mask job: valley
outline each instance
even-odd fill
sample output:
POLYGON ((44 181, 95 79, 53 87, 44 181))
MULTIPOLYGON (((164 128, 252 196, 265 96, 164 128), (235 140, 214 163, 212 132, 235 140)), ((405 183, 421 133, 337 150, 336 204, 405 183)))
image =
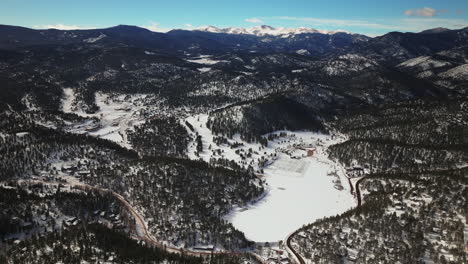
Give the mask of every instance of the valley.
POLYGON ((42 30, 0 25, 0 263, 269 263, 465 263, 467 243, 468 107, 467 97, 468 28, 431 30, 417 33, 390 32, 382 36, 371 37, 340 30, 325 31, 306 28, 276 28, 268 26, 219 28, 211 26, 190 30, 174 30, 161 34, 134 25, 84 30, 42 30))
MULTIPOLYGON (((308 222, 343 212, 355 206, 355 198, 351 193, 349 184, 342 167, 328 158, 327 150, 329 146, 346 140, 342 137, 304 131, 276 131, 263 136, 267 138, 273 138, 266 147, 258 143, 250 143, 242 140, 238 134, 229 139, 217 136, 207 127, 208 114, 198 114, 178 121, 186 127, 193 140, 188 144, 187 157, 196 160, 201 158, 206 162, 214 162, 214 160, 228 160, 234 162, 240 167, 254 170, 259 180, 265 184, 266 190, 259 198, 242 206, 234 208, 223 217, 245 234, 248 239, 258 242, 276 242, 285 238, 287 234, 308 222), (269 225, 278 226, 273 233, 269 225), (197 145, 199 136, 201 145, 197 145)), ((133 127, 144 122, 144 118, 140 111, 144 109, 146 113, 150 113, 150 108, 144 106, 148 96, 132 97, 123 100, 123 96, 111 96, 103 94, 96 94, 96 105, 100 108, 96 114, 87 114, 75 107, 79 115, 91 120, 70 126, 69 132, 94 136, 113 141, 127 148, 132 148, 124 139, 133 127)), ((65 90, 63 102, 64 112, 70 112, 74 101, 72 90, 65 90)), ((157 106, 153 106, 154 118, 159 118, 157 106)))

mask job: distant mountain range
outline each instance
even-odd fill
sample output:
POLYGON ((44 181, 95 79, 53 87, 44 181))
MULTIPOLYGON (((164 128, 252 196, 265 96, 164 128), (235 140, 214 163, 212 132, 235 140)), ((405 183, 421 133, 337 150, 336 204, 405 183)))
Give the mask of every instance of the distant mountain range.
POLYGON ((348 47, 355 43, 368 41, 369 37, 362 35, 339 32, 328 32, 302 28, 294 29, 280 28, 276 29, 266 26, 253 27, 248 29, 238 28, 232 28, 220 29, 210 26, 191 31, 187 30, 175 30, 165 33, 158 33, 134 26, 121 25, 114 27, 101 29, 79 30, 58 30, 54 29, 38 30, 13 26, 0 26, 0 49, 14 49, 42 45, 79 45, 83 44, 92 45, 120 45, 131 46, 156 50, 166 54, 192 54, 221 53, 232 51, 283 52, 295 52, 299 50, 306 50, 305 54, 316 55, 338 50, 348 47))
POLYGON ((428 30, 418 33, 407 33, 393 32, 373 38, 362 35, 338 31, 324 31, 307 28, 274 28, 266 25, 249 28, 227 28, 221 29, 209 26, 195 30, 173 30, 166 33, 158 33, 134 26, 121 25, 102 29, 78 30, 58 30, 54 29, 38 30, 14 26, 0 25, 0 49, 21 49, 26 47, 60 45, 123 46, 129 46, 148 49, 166 54, 215 54, 240 51, 269 53, 276 52, 297 53, 302 55, 319 56, 327 56, 331 54, 352 52, 380 59, 389 60, 396 64, 414 57, 426 55, 460 46, 468 41, 468 28, 453 30, 439 28, 428 30))
POLYGON ((276 28, 266 25, 257 26, 248 28, 237 27, 219 28, 212 26, 206 26, 193 30, 195 31, 199 31, 216 33, 237 34, 246 34, 260 36, 265 36, 269 35, 273 36, 290 37, 294 35, 311 33, 328 34, 332 35, 336 33, 346 33, 350 34, 352 33, 343 30, 331 31, 302 27, 294 28, 286 28, 282 27, 276 28))

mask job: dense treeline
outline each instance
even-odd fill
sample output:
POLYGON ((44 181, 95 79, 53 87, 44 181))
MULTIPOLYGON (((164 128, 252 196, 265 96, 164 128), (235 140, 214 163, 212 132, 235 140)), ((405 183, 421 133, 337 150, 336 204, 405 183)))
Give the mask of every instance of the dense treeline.
POLYGON ((454 168, 468 161, 468 137, 464 136, 468 130, 468 113, 465 106, 467 100, 455 100, 451 101, 417 101, 387 105, 371 110, 357 112, 341 118, 333 124, 335 128, 349 135, 349 141, 330 147, 330 156, 349 166, 354 162, 363 165, 367 164, 375 170, 421 171, 430 168, 454 168))
POLYGON ((68 227, 80 222, 89 222, 105 220, 115 223, 119 223, 120 227, 126 229, 127 225, 133 222, 130 216, 115 197, 109 194, 102 193, 95 190, 89 190, 85 192, 78 190, 71 190, 67 188, 61 189, 59 185, 47 185, 42 183, 24 184, 19 185, 12 181, 11 184, 0 188, 0 239, 0 243, 17 239, 22 239, 30 237, 34 235, 63 230, 68 227), (103 215, 99 214, 104 211, 103 215))
POLYGON ((318 117, 309 109, 305 106, 283 96, 273 96, 273 97, 247 104, 225 108, 220 111, 211 112, 207 125, 214 133, 232 138, 233 135, 239 133, 242 139, 248 142, 258 141, 266 145, 266 140, 261 136, 267 133, 274 131, 287 129, 292 130, 298 130, 307 129, 315 131, 326 131, 318 117))
POLYGON ((324 219, 303 227, 295 235, 293 240, 299 247, 299 251, 302 256, 317 263, 338 263, 346 259, 359 263, 413 263, 418 262, 422 259, 430 259, 437 263, 463 263, 467 260, 464 251, 463 233, 464 225, 458 215, 466 215, 466 209, 468 205, 466 183, 466 170, 455 170, 414 175, 400 174, 382 174, 369 176, 361 184, 361 190, 371 192, 365 196, 363 205, 341 215, 324 219))
POLYGON ((127 234, 114 230, 110 229, 98 224, 84 224, 70 228, 62 232, 55 232, 50 234, 39 236, 35 236, 16 245, 10 247, 4 254, 0 255, 3 263, 54 263, 61 262, 66 263, 99 262, 122 263, 197 263, 203 263, 203 259, 196 257, 191 257, 178 254, 167 253, 163 250, 145 246, 135 240, 129 238, 127 234))
POLYGON ((185 157, 189 138, 186 128, 174 117, 170 117, 168 118, 157 118, 148 120, 143 124, 135 128, 133 132, 129 133, 128 137, 134 149, 143 154, 149 156, 168 156, 185 157))
POLYGON ((59 261, 70 263, 80 263, 84 261, 104 261, 115 263, 241 263, 247 256, 222 254, 209 255, 202 259, 183 255, 166 253, 163 249, 151 248, 136 240, 129 238, 133 232, 133 218, 112 194, 95 190, 89 190, 85 192, 79 188, 64 188, 60 184, 26 183, 19 184, 12 180, 6 187, 2 187, 0 193, 0 260, 6 263, 55 263, 59 261))
POLYGON ((245 239, 244 235, 238 231, 229 223, 221 219, 234 205, 244 205, 253 199, 261 195, 263 188, 256 185, 256 179, 253 174, 242 171, 237 171, 211 166, 204 162, 179 159, 148 157, 140 161, 135 161, 124 164, 104 165, 97 167, 93 174, 97 176, 84 178, 85 181, 92 185, 100 185, 123 194, 139 208, 146 218, 152 219, 149 223, 150 230, 158 239, 171 242, 176 245, 182 244, 186 247, 190 247, 200 244, 214 244, 226 248, 239 248, 248 247, 252 244, 245 239))
POLYGON ((136 152, 121 147, 114 142, 85 135, 80 135, 63 132, 59 130, 47 128, 32 123, 28 117, 11 112, 5 112, 0 122, 0 132, 3 136, 0 139, 0 179, 4 180, 20 176, 24 176, 29 174, 38 175, 39 171, 51 169, 48 163, 51 159, 72 160, 76 158, 95 160, 97 162, 106 162, 109 158, 115 161, 126 159, 133 159, 138 157, 136 152))

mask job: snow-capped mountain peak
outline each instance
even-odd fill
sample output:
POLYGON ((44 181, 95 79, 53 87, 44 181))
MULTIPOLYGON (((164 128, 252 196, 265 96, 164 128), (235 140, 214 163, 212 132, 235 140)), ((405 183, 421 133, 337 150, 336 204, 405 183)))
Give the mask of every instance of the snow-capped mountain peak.
POLYGON ((218 28, 214 26, 208 25, 209 26, 204 26, 197 29, 195 30, 202 31, 216 33, 223 33, 223 29, 218 28))
POLYGON ((258 25, 260 26, 249 27, 251 28, 234 27, 220 28, 213 26, 206 26, 195 29, 197 31, 201 31, 215 33, 238 34, 244 34, 260 36, 264 36, 268 35, 285 37, 294 35, 299 34, 310 33, 333 34, 341 32, 350 33, 342 30, 333 31, 319 30, 305 27, 291 28, 280 27, 276 28, 266 25, 258 25))

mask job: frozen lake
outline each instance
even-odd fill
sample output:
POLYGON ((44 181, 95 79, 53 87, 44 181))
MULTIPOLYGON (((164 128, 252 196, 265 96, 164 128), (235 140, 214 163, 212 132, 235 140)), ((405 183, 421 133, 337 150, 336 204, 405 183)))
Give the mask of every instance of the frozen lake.
POLYGON ((185 120, 193 125, 195 132, 187 131, 193 134, 193 139, 198 135, 202 136, 203 150, 199 156, 195 155, 196 145, 195 140, 188 146, 188 156, 193 159, 201 158, 208 162, 212 158, 222 158, 235 161, 240 165, 253 164, 254 169, 258 169, 258 158, 267 157, 272 163, 264 169, 264 176, 266 180, 268 190, 266 196, 256 203, 246 208, 236 208, 224 217, 251 240, 258 242, 274 242, 285 239, 287 235, 304 225, 324 217, 342 213, 357 205, 349 190, 350 188, 348 182, 339 166, 330 160, 325 153, 328 146, 341 142, 342 138, 338 138, 323 134, 305 131, 277 131, 270 134, 287 133, 268 142, 268 147, 264 148, 257 143, 249 143, 242 141, 238 134, 228 141, 242 143, 240 147, 232 148, 226 144, 218 146, 213 141, 213 134, 206 126, 208 115, 203 114, 189 117, 185 120), (313 157, 305 157, 305 151, 300 149, 316 148, 313 157), (246 153, 249 149, 253 150, 251 157, 241 158, 236 152, 246 153), (339 181, 344 189, 340 191, 336 189, 334 181, 339 181), (218 148, 222 149, 221 155, 214 154, 213 151, 218 148), (326 175, 331 171, 336 172, 335 176, 326 175), (298 159, 291 158, 292 156, 300 158, 298 159))
POLYGON ((256 242, 272 242, 282 240, 289 234, 304 225, 324 217, 342 213, 355 206, 355 202, 343 178, 342 182, 345 189, 340 191, 334 188, 333 177, 327 176, 327 173, 330 169, 330 165, 321 161, 320 157, 309 157, 298 160, 292 159, 283 154, 279 159, 265 170, 266 179, 269 187, 268 195, 260 201, 246 209, 236 209, 227 218, 236 228, 245 233, 246 237, 256 242), (296 167, 299 170, 303 169, 302 173, 295 172, 296 167))

